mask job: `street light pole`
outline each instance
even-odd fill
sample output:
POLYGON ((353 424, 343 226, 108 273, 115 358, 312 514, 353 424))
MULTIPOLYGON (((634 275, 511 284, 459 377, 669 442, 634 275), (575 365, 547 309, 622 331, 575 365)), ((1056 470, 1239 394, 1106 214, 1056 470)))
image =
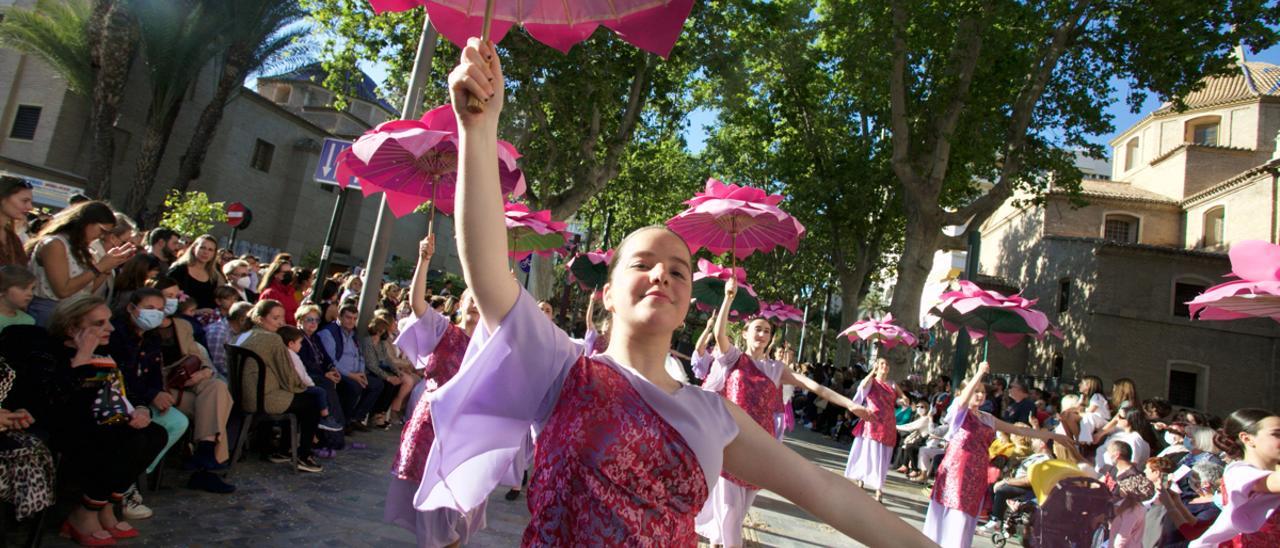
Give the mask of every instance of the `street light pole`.
MULTIPOLYGON (((374 234, 370 246, 365 278, 359 301, 359 321, 358 326, 361 334, 366 333, 367 326, 379 304, 381 283, 390 247, 394 217, 390 214, 385 193, 381 197, 374 234)), ((423 89, 430 76, 433 57, 438 39, 437 33, 430 23, 430 18, 424 12, 424 19, 411 76, 409 80, 401 115, 402 119, 415 119, 421 115, 423 103, 423 89)))
MULTIPOLYGON (((966 329, 959 329, 957 333, 957 340, 953 357, 952 386, 958 391, 963 384, 967 372, 970 346, 970 338, 966 329)), ((968 232, 968 248, 966 256, 966 264, 963 279, 973 282, 977 275, 981 245, 981 235, 977 227, 971 227, 968 232)))

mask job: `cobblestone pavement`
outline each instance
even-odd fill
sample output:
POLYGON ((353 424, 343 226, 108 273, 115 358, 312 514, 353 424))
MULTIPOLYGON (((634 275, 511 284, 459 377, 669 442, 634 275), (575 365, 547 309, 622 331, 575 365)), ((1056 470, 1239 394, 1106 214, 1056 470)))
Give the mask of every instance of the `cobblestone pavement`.
MULTIPOLYGON (((239 488, 233 495, 217 495, 185 489, 187 474, 174 469, 166 470, 160 490, 144 492, 145 502, 155 510, 155 517, 135 523, 143 535, 124 544, 138 546, 345 546, 360 547, 411 546, 414 538, 408 532, 381 522, 389 465, 399 436, 393 431, 364 433, 352 438, 370 447, 343 451, 334 459, 324 461, 326 468, 322 474, 293 473, 288 466, 259 461, 254 454, 236 466, 229 480, 239 488)), ((773 493, 761 492, 748 518, 745 533, 748 546, 804 547, 821 546, 853 546, 857 544, 773 493)), ((523 497, 513 502, 504 500, 505 488, 491 495, 488 510, 488 526, 469 546, 492 547, 517 546, 529 516, 523 497)), ((927 506, 927 493, 893 472, 883 501, 893 511, 919 528, 927 506)), ((843 470, 848 444, 838 444, 810 432, 798 431, 786 443, 808 459, 838 473, 843 470)), ((66 514, 67 505, 64 501, 49 520, 46 546, 72 546, 71 541, 55 537, 60 518, 66 514)), ((25 539, 26 527, 8 524, 9 540, 15 546, 25 539)), ((985 537, 977 538, 974 546, 992 546, 985 537)))

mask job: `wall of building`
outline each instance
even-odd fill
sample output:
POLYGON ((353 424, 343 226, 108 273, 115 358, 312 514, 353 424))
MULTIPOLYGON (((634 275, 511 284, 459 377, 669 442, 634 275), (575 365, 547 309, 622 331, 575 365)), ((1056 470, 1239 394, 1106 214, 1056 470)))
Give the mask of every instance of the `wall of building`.
POLYGON ((1274 175, 1264 172, 1248 182, 1189 206, 1186 211, 1185 241, 1189 247, 1197 247, 1204 239, 1204 214, 1215 207, 1225 207, 1224 240, 1227 244, 1244 240, 1274 241, 1272 233, 1280 204, 1276 204, 1277 181, 1274 175))
POLYGON ((1071 237, 1102 238, 1105 215, 1117 213, 1132 215, 1139 218, 1139 243, 1154 245, 1180 246, 1182 233, 1179 209, 1177 205, 1091 197, 1087 198, 1089 205, 1076 207, 1064 196, 1049 196, 1042 210, 1045 220, 1044 234, 1071 237))

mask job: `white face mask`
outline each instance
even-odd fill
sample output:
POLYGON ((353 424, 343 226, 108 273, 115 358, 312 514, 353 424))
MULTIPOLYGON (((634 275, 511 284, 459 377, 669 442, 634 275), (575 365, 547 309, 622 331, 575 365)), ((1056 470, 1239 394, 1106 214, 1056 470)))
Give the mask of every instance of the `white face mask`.
POLYGON ((248 275, 239 278, 236 282, 236 286, 241 289, 248 290, 251 286, 252 281, 248 275))
POLYGON ((164 314, 167 316, 171 316, 175 314, 178 308, 179 301, 175 298, 165 298, 165 305, 164 314))
POLYGON ((1176 439, 1175 435, 1171 432, 1166 431, 1163 435, 1164 442, 1170 446, 1181 445, 1181 442, 1176 439))
POLYGON ((140 309, 134 317, 135 324, 144 331, 148 331, 159 327, 162 323, 165 317, 165 313, 161 310, 147 309, 140 309))

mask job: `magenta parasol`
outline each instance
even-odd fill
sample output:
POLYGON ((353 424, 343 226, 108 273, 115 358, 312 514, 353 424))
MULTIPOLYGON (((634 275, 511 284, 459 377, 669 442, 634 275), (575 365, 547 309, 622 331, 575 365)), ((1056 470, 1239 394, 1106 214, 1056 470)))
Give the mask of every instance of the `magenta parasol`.
POLYGON ((504 205, 505 220, 508 233, 508 255, 515 260, 521 260, 535 253, 545 257, 558 252, 564 252, 564 247, 568 239, 567 224, 552 220, 549 210, 531 211, 525 204, 510 202, 504 205))
POLYGON ((577 283, 585 291, 594 291, 603 286, 608 280, 608 266, 614 254, 613 250, 597 250, 579 254, 570 261, 567 268, 570 281, 577 283))
POLYGON ((782 301, 773 301, 771 302, 761 302, 759 316, 782 323, 790 322, 795 323, 804 323, 804 315, 803 311, 782 301))
MULTIPOLYGON (((375 192, 384 192, 391 211, 400 218, 427 202, 445 214, 452 216, 456 189, 458 131, 452 105, 442 105, 426 113, 418 120, 395 120, 382 123, 357 139, 354 145, 338 156, 337 179, 345 189, 353 175, 360 180, 362 193, 367 197, 375 192)), ((510 143, 499 141, 498 152, 500 177, 504 195, 519 196, 525 192, 524 173, 516 166, 520 155, 510 143)))
POLYGON ((1202 320, 1229 320, 1262 317, 1269 317, 1280 323, 1280 246, 1263 241, 1249 240, 1235 243, 1228 254, 1233 268, 1229 276, 1240 278, 1210 288, 1188 303, 1192 317, 1202 320))
POLYGON ((965 328, 973 339, 984 339, 984 360, 986 355, 990 336, 994 336, 1002 345, 1010 348, 1021 342, 1027 335, 1041 340, 1046 333, 1061 337, 1061 333, 1050 324, 1045 314, 1032 306, 1038 301, 1031 299, 1025 299, 1019 295, 1007 296, 995 291, 984 290, 970 281, 960 280, 958 290, 944 293, 940 296, 940 302, 929 310, 926 319, 926 328, 935 325, 939 320, 950 333, 965 328))
POLYGON ((869 318, 856 322, 839 334, 848 337, 850 341, 859 340, 878 342, 887 350, 901 344, 908 346, 914 346, 917 341, 915 335, 895 323, 891 314, 887 314, 881 319, 869 318))
POLYGON ((563 52, 590 37, 600 25, 611 29, 624 41, 666 58, 678 38, 693 5, 693 0, 490 0, 486 2, 475 0, 369 0, 375 12, 404 11, 421 6, 425 7, 432 25, 455 45, 463 47, 469 37, 480 36, 498 43, 513 25, 520 25, 536 40, 563 52), (491 22, 486 26, 486 15, 491 22))
POLYGON ((732 277, 736 279, 739 290, 736 294, 730 308, 730 319, 746 317, 756 314, 760 308, 760 303, 753 288, 747 282, 747 274, 745 268, 724 268, 705 259, 698 259, 698 271, 694 273, 692 285, 692 296, 698 309, 707 312, 718 309, 723 302, 726 282, 732 277))
POLYGON ((695 251, 703 246, 715 255, 730 251, 735 265, 737 259, 746 257, 757 251, 767 252, 780 245, 794 252, 806 229, 795 219, 777 206, 784 196, 777 194, 768 194, 757 188, 724 183, 711 177, 707 182, 704 191, 696 194, 694 198, 685 202, 690 207, 666 222, 668 227, 682 237, 695 251))

